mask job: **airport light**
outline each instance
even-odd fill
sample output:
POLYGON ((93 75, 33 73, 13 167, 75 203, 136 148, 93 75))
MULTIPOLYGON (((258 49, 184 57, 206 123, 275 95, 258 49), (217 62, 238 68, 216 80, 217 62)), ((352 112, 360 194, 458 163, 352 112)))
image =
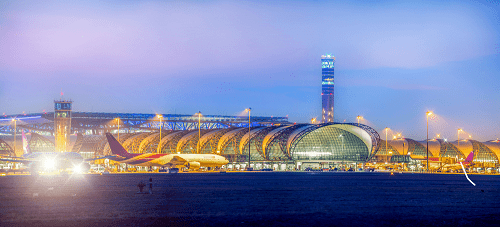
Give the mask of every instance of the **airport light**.
POLYGON ((19 121, 15 118, 11 120, 14 122, 14 143, 13 150, 14 148, 14 153, 17 157, 16 150, 16 142, 17 126, 17 121, 19 121))
POLYGON ((359 123, 360 119, 363 119, 363 117, 359 115, 357 117, 357 123, 359 127, 359 123))
POLYGON ((81 174, 85 171, 83 171, 83 168, 81 164, 81 163, 77 165, 74 165, 73 168, 73 173, 76 174, 81 174))
POLYGON ((248 164, 249 164, 248 168, 250 168, 250 163, 251 159, 250 154, 250 138, 251 140, 250 132, 250 128, 251 124, 250 117, 251 113, 249 112, 251 112, 251 108, 248 108, 244 110, 248 112, 248 127, 249 131, 248 146, 249 150, 248 155, 249 161, 248 159, 248 164))
POLYGON ((200 149, 199 144, 200 146, 201 132, 201 111, 200 111, 197 113, 199 122, 197 123, 199 123, 198 126, 199 135, 197 149, 197 153, 200 153, 200 149))
POLYGON ((45 159, 43 164, 44 166, 44 170, 54 170, 56 167, 56 161, 54 159, 48 158, 46 159, 45 159))
POLYGON ((458 130, 457 128, 457 141, 458 145, 457 143, 457 150, 459 146, 459 134, 462 130, 463 131, 460 127, 458 130))
POLYGON ((427 142, 426 150, 427 158, 426 156, 427 162, 427 172, 429 172, 429 155, 428 140, 429 140, 428 137, 428 117, 433 114, 432 112, 428 111, 426 112, 427 128, 427 137, 426 144, 427 142))
POLYGON ((385 128, 386 136, 386 141, 385 139, 386 145, 386 152, 388 155, 388 149, 387 136, 389 128, 387 127, 385 128))
POLYGON ((117 120, 118 128, 118 139, 117 139, 119 143, 120 128, 120 119, 119 118, 115 118, 116 122, 117 120))
POLYGON ((338 136, 342 138, 342 165, 344 165, 344 159, 345 155, 344 146, 344 137, 342 134, 338 136))
MULTIPOLYGON (((159 147, 161 142, 162 126, 162 122, 163 116, 159 114, 155 115, 157 116, 158 119, 159 117, 160 123, 160 130, 159 128, 160 133, 159 140, 159 145, 158 145, 159 147)), ((156 152, 162 152, 160 151, 156 150, 158 151, 156 152)))

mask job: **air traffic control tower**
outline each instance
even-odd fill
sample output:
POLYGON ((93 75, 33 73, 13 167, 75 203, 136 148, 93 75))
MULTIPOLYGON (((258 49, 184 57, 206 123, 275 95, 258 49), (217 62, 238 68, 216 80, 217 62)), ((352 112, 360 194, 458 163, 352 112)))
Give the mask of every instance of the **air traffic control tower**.
POLYGON ((334 69, 335 57, 332 55, 321 55, 322 69, 322 94, 321 92, 322 98, 322 123, 334 122, 334 69))
POLYGON ((69 141, 70 136, 71 132, 71 121, 72 101, 62 100, 54 100, 55 105, 54 114, 54 124, 55 146, 56 152, 64 152, 68 151, 69 141))

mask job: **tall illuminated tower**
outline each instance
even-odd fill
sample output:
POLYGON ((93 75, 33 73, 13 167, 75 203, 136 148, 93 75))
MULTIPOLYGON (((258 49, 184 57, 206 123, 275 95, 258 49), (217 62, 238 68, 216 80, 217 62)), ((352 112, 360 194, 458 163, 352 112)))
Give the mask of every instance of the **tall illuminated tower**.
POLYGON ((69 140, 71 131, 71 113, 72 101, 60 100, 59 101, 55 100, 54 123, 55 146, 56 152, 64 152, 68 151, 69 140))
POLYGON ((322 123, 333 122, 334 120, 334 69, 335 57, 332 55, 321 55, 322 69, 322 123))

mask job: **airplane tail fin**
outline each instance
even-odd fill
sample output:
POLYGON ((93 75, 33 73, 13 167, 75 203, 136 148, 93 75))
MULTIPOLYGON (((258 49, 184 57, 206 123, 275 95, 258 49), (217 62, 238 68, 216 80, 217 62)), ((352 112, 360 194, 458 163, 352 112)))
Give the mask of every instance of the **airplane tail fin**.
POLYGON ((464 161, 465 162, 471 163, 473 160, 474 155, 474 151, 471 151, 471 152, 464 161))
POLYGON ((106 135, 111 151, 114 155, 117 155, 128 158, 133 157, 133 155, 127 152, 123 146, 110 134, 112 133, 106 133, 106 135))
POLYGON ((30 152, 27 139, 25 134, 23 130, 22 132, 22 136, 23 146, 24 154, 26 154, 30 153, 30 152))

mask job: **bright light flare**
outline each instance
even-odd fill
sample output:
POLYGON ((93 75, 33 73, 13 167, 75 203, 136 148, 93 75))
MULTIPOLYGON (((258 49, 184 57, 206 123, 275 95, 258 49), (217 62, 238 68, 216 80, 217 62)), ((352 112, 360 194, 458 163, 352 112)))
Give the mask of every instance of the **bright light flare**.
POLYGON ((43 166, 45 170, 54 170, 56 167, 56 161, 53 159, 46 159, 45 161, 44 159, 43 166))
POLYGON ((73 166, 73 173, 76 174, 81 174, 85 171, 83 171, 83 166, 82 168, 81 164, 73 166))

